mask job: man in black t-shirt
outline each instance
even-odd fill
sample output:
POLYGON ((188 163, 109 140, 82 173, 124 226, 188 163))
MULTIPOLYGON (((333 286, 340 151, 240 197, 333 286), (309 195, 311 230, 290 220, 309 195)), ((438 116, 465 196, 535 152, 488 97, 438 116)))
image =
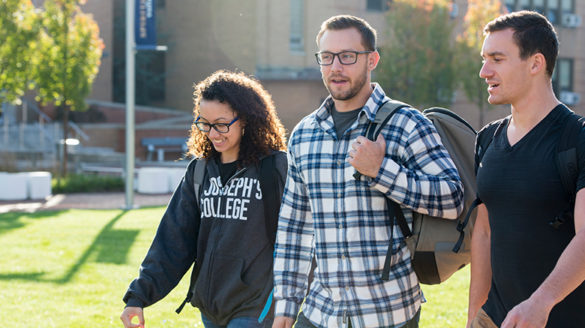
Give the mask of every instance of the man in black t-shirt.
POLYGON ((558 40, 553 27, 545 17, 535 12, 520 11, 502 16, 487 24, 484 30, 486 35, 481 54, 484 62, 479 75, 488 84, 489 102, 493 104, 511 104, 511 115, 504 119, 490 124, 479 133, 478 138, 493 138, 477 167, 478 196, 484 202, 479 207, 472 240, 471 281, 469 297, 468 327, 585 327, 585 199, 585 130, 580 130, 577 148, 578 174, 573 220, 569 220, 556 229, 548 224, 560 212, 572 206, 565 192, 554 161, 558 142, 567 116, 571 114, 570 110, 558 101, 553 91, 551 78, 558 52, 558 40))

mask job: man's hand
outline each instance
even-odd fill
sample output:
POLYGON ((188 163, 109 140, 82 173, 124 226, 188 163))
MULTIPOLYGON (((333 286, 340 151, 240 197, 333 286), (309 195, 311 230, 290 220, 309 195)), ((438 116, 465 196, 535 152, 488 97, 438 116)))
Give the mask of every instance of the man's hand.
POLYGON ((289 317, 281 316, 276 316, 273 322, 272 328, 291 328, 294 322, 294 319, 289 317))
POLYGON ((517 305, 508 313, 501 326, 501 328, 545 328, 549 315, 552 308, 546 308, 546 302, 540 302, 532 299, 532 297, 517 305))
POLYGON ((365 137, 359 136, 353 144, 348 154, 348 162, 361 174, 374 178, 376 177, 381 166, 384 158, 386 147, 386 143, 384 138, 380 133, 375 142, 371 141, 365 137))
POLYGON ((139 307, 131 307, 129 306, 124 309, 120 317, 123 323, 125 328, 144 328, 145 323, 143 313, 143 309, 139 307), (135 317, 138 317, 139 324, 133 324, 131 320, 135 317))

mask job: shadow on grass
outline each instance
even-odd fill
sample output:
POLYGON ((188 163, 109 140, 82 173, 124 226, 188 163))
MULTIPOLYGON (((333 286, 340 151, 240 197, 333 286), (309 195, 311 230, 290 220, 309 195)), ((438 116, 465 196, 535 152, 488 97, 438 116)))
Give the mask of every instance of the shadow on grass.
POLYGON ((117 215, 104 226, 91 244, 71 267, 67 271, 62 277, 54 279, 47 279, 43 277, 48 272, 12 273, 4 274, 0 272, 0 280, 17 280, 51 282, 61 284, 67 284, 77 274, 84 264, 88 263, 90 258, 94 255, 97 262, 104 263, 119 264, 123 264, 127 262, 127 257, 131 247, 139 233, 139 230, 114 230, 113 227, 128 211, 126 210, 117 215))
POLYGON ((56 211, 42 211, 33 213, 19 212, 11 212, 0 214, 0 235, 1 235, 10 231, 24 227, 28 223, 24 220, 37 220, 50 218, 58 215, 69 210, 60 210, 56 211))

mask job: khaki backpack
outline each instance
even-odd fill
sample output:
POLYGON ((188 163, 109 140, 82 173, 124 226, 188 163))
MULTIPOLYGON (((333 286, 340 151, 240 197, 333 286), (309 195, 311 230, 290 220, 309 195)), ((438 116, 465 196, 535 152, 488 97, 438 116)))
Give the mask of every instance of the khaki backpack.
MULTIPOLYGON (((474 208, 479 204, 476 200, 476 188, 474 166, 474 150, 476 131, 462 118, 448 109, 435 107, 426 109, 423 113, 434 125, 441 138, 443 144, 448 151, 456 166, 464 186, 464 209, 461 215, 455 220, 441 218, 413 212, 413 227, 411 231, 398 204, 386 197, 387 204, 395 223, 401 230, 410 251, 414 269, 420 282, 424 284, 440 284, 471 261, 471 235, 476 215, 474 208)), ((371 140, 375 140, 381 129, 398 109, 412 106, 392 100, 383 104, 376 114, 375 120, 369 125, 366 131, 366 136, 371 140)), ((392 242, 388 250, 384 267, 382 273, 382 280, 389 280, 390 263, 392 252, 392 242)), ((359 178, 359 174, 354 177, 359 178)))

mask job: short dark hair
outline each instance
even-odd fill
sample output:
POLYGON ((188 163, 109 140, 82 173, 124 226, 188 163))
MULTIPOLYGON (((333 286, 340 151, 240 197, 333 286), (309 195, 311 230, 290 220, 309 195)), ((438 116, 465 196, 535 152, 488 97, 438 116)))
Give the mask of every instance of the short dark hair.
POLYGON ((369 23, 363 19, 352 15, 339 15, 331 17, 322 23, 321 28, 316 38, 317 45, 319 45, 322 35, 328 30, 340 30, 352 28, 356 28, 361 35, 362 43, 366 50, 371 51, 375 51, 377 46, 377 33, 375 29, 369 25, 369 23))
MULTIPOLYGON (((274 150, 286 150, 286 143, 285 130, 277 115, 274 103, 270 94, 256 79, 243 73, 220 70, 215 72, 194 86, 194 117, 198 117, 200 113, 200 106, 201 100, 215 100, 221 103, 228 104, 245 125, 238 156, 237 164, 241 167, 259 163, 259 159, 269 154, 274 150)), ((191 128, 190 137, 188 141, 189 154, 196 157, 211 158, 216 158, 220 155, 214 148, 206 133, 201 132, 194 123, 191 128)))
POLYGON ((509 28, 514 31, 513 38, 520 50, 520 58, 525 59, 537 53, 541 53, 545 57, 546 63, 546 69, 549 76, 552 76, 557 58, 559 45, 557 35, 553 25, 549 22, 545 16, 533 11, 518 11, 498 17, 487 24, 484 29, 484 34, 504 30, 509 28))

